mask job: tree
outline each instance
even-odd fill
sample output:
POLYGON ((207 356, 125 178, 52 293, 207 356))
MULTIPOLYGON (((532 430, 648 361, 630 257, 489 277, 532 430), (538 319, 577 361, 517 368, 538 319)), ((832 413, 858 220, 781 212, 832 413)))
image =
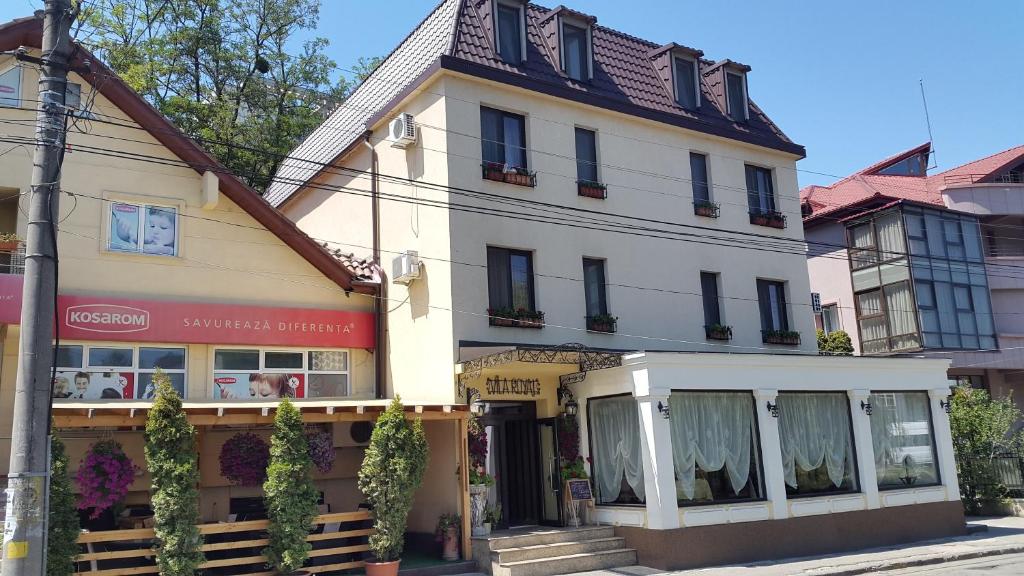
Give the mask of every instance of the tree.
POLYGON ((358 85, 365 81, 383 61, 383 57, 376 56, 371 58, 362 57, 358 58, 357 62, 351 71, 354 75, 354 84, 358 85))
POLYGON ((311 546, 306 540, 317 512, 318 493, 312 478, 312 462, 300 412, 289 400, 285 399, 279 403, 274 422, 274 431, 271 438, 271 454, 264 489, 269 525, 268 531, 269 545, 263 552, 270 564, 278 573, 287 574, 301 568, 308 557, 311 546))
POLYGON ((74 559, 78 552, 77 540, 80 532, 79 517, 75 503, 75 497, 71 479, 68 469, 68 459, 63 441, 53 432, 51 438, 51 470, 49 492, 49 520, 47 540, 47 555, 46 570, 47 576, 69 576, 75 572, 74 559))
POLYGON ((839 330, 833 331, 827 334, 822 330, 817 330, 817 342, 819 351, 831 355, 852 355, 854 351, 851 339, 845 331, 839 330))
POLYGON ((429 449, 420 417, 411 422, 407 419, 400 398, 396 397, 377 420, 358 475, 358 486, 373 509, 375 525, 375 533, 369 537, 369 546, 380 563, 398 560, 404 547, 404 535, 408 514, 412 506, 414 495, 421 483, 427 464, 429 449))
POLYGON ((153 376, 155 398, 146 422, 145 437, 145 457, 152 480, 152 498, 157 546, 157 564, 163 576, 192 576, 205 559, 201 550, 203 542, 197 525, 199 521, 199 496, 197 486, 199 475, 194 426, 189 423, 180 398, 167 375, 158 369, 153 376))
POLYGON ((994 458, 999 454, 1019 450, 1022 444, 1021 432, 1014 429, 1022 414, 1009 397, 994 399, 984 390, 971 388, 965 384, 955 387, 951 400, 950 423, 962 502, 968 514, 976 514, 986 506, 1000 502, 1006 496, 1006 488, 1000 482, 994 464, 994 458))

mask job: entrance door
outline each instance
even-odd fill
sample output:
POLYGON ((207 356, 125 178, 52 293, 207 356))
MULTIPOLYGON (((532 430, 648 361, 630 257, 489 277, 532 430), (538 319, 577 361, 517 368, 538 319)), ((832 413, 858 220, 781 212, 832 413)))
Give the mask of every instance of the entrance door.
POLYGON ((515 403, 489 402, 487 414, 482 418, 490 433, 491 448, 495 457, 496 495, 502 506, 502 527, 508 527, 539 524, 541 520, 541 480, 542 472, 535 407, 533 402, 515 403))
POLYGON ((541 523, 551 525, 562 526, 561 485, 558 444, 558 418, 549 418, 537 421, 539 431, 541 471, 543 475, 542 488, 542 506, 541 523))

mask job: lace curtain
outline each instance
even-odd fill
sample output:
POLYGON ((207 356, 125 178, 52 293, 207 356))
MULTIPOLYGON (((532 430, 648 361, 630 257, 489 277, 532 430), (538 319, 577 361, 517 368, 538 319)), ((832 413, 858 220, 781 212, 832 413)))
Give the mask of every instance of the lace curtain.
POLYGON ((848 471, 852 471, 853 453, 850 430, 850 416, 845 393, 783 393, 778 396, 777 403, 779 411, 779 429, 785 481, 791 487, 798 488, 796 467, 806 472, 814 470, 825 464, 830 481, 838 488, 842 485, 848 471))
POLYGON ((751 448, 754 429, 752 396, 748 393, 700 393, 672 393, 669 400, 671 417, 670 423, 675 473, 680 490, 687 500, 693 498, 697 466, 709 472, 726 469, 733 492, 738 494, 749 481, 751 462, 751 448))
POLYGON ((870 400, 873 410, 870 420, 877 479, 880 487, 901 486, 901 477, 912 477, 917 484, 937 481, 936 462, 933 447, 933 437, 928 394, 924 392, 896 392, 892 393, 873 393, 870 400))
POLYGON ((598 489, 598 501, 604 503, 617 501, 619 497, 623 475, 639 500, 645 500, 645 491, 638 410, 636 400, 631 396, 589 400, 591 414, 590 427, 590 435, 593 440, 595 477, 598 489))

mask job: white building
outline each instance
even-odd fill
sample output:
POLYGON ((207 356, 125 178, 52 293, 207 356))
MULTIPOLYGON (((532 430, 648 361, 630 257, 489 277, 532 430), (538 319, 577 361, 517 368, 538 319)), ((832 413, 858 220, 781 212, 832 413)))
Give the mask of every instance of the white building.
POLYGON ((557 474, 561 404, 572 395, 579 402, 582 451, 596 485, 596 520, 612 524, 644 565, 675 567, 830 550, 964 532, 946 416, 939 406, 948 392, 944 361, 841 359, 817 357, 794 162, 805 155, 747 96, 757 85, 748 66, 728 60, 710 61, 696 48, 652 43, 597 25, 596 18, 562 7, 553 10, 512 0, 447 0, 438 6, 327 121, 286 159, 266 197, 310 235, 340 251, 396 264, 379 308, 386 319, 387 392, 455 402, 477 391, 487 403, 496 499, 511 525, 563 522, 557 474), (664 545, 668 541, 702 542, 716 536, 722 547, 664 545))

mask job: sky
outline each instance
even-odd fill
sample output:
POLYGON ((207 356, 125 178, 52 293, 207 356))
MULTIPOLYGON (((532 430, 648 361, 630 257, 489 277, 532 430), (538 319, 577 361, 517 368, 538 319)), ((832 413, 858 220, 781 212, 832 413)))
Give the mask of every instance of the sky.
MULTIPOLYGON (((852 2, 805 0, 558 0, 597 17, 599 24, 661 44, 675 42, 703 50, 708 59, 730 58, 753 67, 748 77, 750 96, 792 140, 806 147, 807 157, 798 163, 800 185, 826 184, 895 153, 929 140, 919 81, 924 80, 934 142, 936 172, 1024 143, 1024 73, 1019 61, 1024 52, 1024 0, 985 0, 977 3, 948 0, 859 0, 852 2)), ((436 0, 323 0, 318 30, 308 33, 329 39, 328 54, 343 68, 351 68, 359 57, 386 55, 436 4, 436 0)), ((0 21, 27 15, 40 0, 3 0, 0 4, 0 21)))

